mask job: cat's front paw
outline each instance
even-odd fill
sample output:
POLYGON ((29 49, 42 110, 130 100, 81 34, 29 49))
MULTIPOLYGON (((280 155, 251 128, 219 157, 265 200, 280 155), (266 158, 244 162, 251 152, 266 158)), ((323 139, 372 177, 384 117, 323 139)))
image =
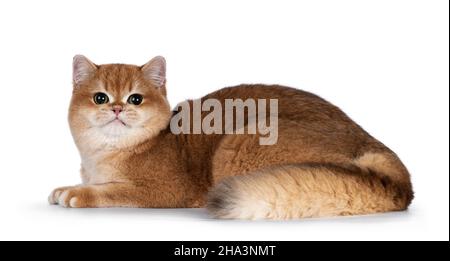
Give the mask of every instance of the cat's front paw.
POLYGON ((71 186, 67 187, 63 187, 53 190, 50 194, 47 201, 51 204, 58 204, 64 207, 77 208, 90 207, 92 202, 91 198, 91 193, 89 189, 81 186, 71 186))

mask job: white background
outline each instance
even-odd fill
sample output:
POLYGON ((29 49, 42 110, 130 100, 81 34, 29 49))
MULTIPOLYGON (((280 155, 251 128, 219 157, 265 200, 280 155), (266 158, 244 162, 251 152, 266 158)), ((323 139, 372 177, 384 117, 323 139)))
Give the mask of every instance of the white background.
POLYGON ((0 239, 75 240, 86 239, 129 240, 133 239, 166 240, 414 240, 432 239, 449 240, 449 5, 448 0, 366 1, 240 1, 79 1, 16 1, 0 1, 0 68, 1 118, 0 125, 0 239), (168 62, 168 83, 169 99, 172 105, 187 98, 196 98, 222 87, 244 83, 278 83, 315 92, 339 106, 368 131, 396 151, 411 171, 416 197, 408 212, 362 217, 276 222, 221 221, 210 219, 204 210, 112 209, 67 209, 47 205, 47 196, 54 187, 79 183, 79 157, 71 138, 66 118, 71 91, 71 64, 73 55, 82 53, 99 64, 114 62, 143 64, 156 55, 164 55, 168 62))

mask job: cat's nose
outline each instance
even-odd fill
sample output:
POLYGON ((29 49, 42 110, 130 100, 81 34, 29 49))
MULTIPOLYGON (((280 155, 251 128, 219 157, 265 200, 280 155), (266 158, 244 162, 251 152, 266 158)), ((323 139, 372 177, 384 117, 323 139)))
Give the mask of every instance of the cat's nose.
POLYGON ((112 109, 116 116, 118 116, 123 109, 121 105, 114 105, 112 109))

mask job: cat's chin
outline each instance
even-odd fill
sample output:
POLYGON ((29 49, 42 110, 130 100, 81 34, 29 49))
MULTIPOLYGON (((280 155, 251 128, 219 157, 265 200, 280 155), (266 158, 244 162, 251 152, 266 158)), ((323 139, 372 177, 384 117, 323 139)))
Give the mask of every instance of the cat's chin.
POLYGON ((80 147, 80 149, 87 152, 90 151, 100 151, 131 148, 153 137, 150 133, 142 128, 134 127, 117 122, 114 122, 100 127, 88 128, 90 129, 80 132, 81 135, 77 135, 76 142, 80 147))
POLYGON ((123 119, 119 120, 111 119, 109 121, 101 122, 89 121, 85 121, 86 125, 78 125, 72 124, 71 127, 72 132, 75 141, 82 153, 95 153, 105 151, 128 149, 132 149, 133 147, 152 139, 159 134, 161 130, 165 128, 165 121, 147 122, 145 125, 141 123, 134 123, 123 119))

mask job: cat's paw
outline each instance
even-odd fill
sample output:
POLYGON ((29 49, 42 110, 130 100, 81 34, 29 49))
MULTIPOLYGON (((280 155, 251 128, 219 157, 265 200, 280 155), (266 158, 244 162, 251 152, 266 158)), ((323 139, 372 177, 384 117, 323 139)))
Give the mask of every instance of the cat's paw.
POLYGON ((50 194, 47 201, 51 204, 57 204, 64 207, 73 208, 81 208, 90 206, 90 202, 91 194, 89 189, 79 186, 74 186, 70 187, 63 187, 53 190, 50 194))
POLYGON ((75 186, 67 186, 65 187, 60 187, 53 190, 48 197, 48 200, 49 204, 55 205, 58 204, 60 195, 66 190, 73 188, 75 188, 75 186))

